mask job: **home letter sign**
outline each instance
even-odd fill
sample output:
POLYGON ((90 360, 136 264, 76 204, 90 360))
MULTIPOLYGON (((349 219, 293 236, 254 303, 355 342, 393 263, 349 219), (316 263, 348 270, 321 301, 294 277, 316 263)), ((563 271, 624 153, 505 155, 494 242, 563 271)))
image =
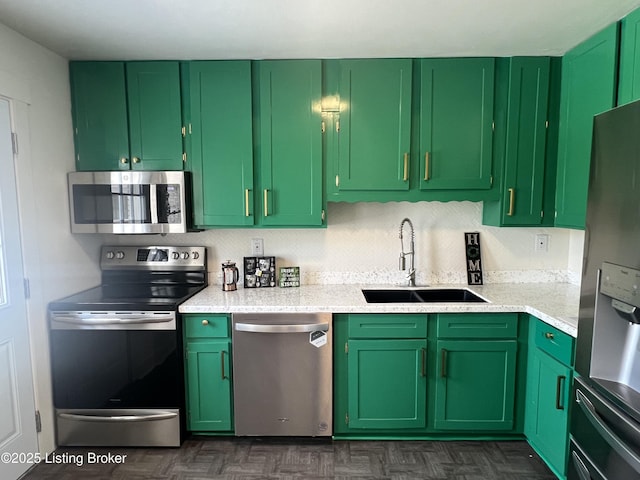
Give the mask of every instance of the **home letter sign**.
POLYGON ((481 254, 479 232, 472 232, 470 233, 465 233, 465 246, 467 267, 468 281, 469 285, 483 285, 481 258, 481 254))

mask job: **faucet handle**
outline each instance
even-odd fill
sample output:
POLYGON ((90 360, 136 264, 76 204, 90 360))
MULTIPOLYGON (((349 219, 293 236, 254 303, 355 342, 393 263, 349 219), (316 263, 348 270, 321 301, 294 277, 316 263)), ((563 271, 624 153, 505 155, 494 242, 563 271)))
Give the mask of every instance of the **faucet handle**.
POLYGON ((399 270, 403 270, 402 271, 406 270, 406 261, 405 254, 403 253, 401 253, 399 259, 399 270))

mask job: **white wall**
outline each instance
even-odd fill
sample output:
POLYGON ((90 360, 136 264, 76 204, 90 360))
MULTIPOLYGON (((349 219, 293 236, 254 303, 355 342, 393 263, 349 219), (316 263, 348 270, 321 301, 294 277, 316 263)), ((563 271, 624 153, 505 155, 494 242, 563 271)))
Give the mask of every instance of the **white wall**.
POLYGON ((66 172, 73 169, 73 149, 67 60, 47 50, 0 24, 0 95, 15 99, 19 150, 16 167, 20 202, 25 272, 30 281, 31 295, 28 306, 36 405, 42 415, 43 431, 39 436, 39 446, 42 453, 52 451, 54 447, 48 340, 46 318, 46 304, 53 299, 80 290, 96 283, 100 277, 95 262, 101 238, 75 237, 70 234, 66 188, 66 172))
POLYGON ((405 277, 397 270, 400 251, 399 227, 404 216, 411 219, 416 231, 416 257, 417 279, 420 284, 451 283, 466 283, 464 232, 480 231, 484 277, 486 283, 571 281, 573 277, 568 268, 572 236, 569 230, 549 228, 497 228, 482 225, 482 204, 469 202, 422 202, 416 203, 393 202, 389 203, 329 203, 327 213, 328 225, 326 229, 223 229, 209 230, 204 232, 153 238, 139 236, 126 238, 111 236, 105 240, 116 243, 147 243, 204 245, 208 247, 210 283, 220 283, 221 263, 229 259, 238 263, 240 270, 243 256, 249 256, 251 238, 264 238, 265 254, 276 255, 278 266, 301 266, 302 283, 401 283, 405 277), (542 253, 533 251, 536 233, 550 234, 549 251, 542 253))

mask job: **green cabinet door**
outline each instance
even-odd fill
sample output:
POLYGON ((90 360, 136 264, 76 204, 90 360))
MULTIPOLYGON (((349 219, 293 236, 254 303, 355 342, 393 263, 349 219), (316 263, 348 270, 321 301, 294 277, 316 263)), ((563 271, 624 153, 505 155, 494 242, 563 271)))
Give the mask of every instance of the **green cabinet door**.
POLYGON ((231 358, 230 353, 230 340, 221 339, 186 343, 186 386, 187 408, 187 428, 191 431, 232 431, 232 405, 230 371, 231 358))
POLYGON ((563 476, 565 472, 568 446, 568 425, 569 419, 568 410, 571 399, 570 394, 572 375, 572 370, 537 348, 529 355, 529 363, 527 375, 527 387, 525 417, 525 434, 529 441, 556 472, 563 476))
POLYGON ((639 8, 622 19, 621 24, 620 47, 620 58, 618 88, 618 99, 617 104, 622 105, 640 99, 640 10, 639 8))
POLYGON ((259 207, 260 223, 266 226, 311 226, 324 224, 323 206, 322 125, 320 104, 322 94, 321 60, 279 60, 258 62, 256 66, 258 73, 259 142, 257 148, 260 175, 256 203, 259 207))
POLYGON ((437 341, 434 427, 439 430, 452 430, 467 431, 472 430, 497 431, 512 430, 514 421, 515 383, 517 340, 497 340, 440 340, 437 341))
POLYGON ((427 340, 413 339, 386 340, 348 340, 348 424, 350 429, 403 429, 424 428, 426 424, 426 352, 427 340))
POLYGON ((129 138, 132 169, 149 170, 181 170, 183 166, 181 100, 179 62, 127 62, 126 69, 127 98, 129 111, 129 138))
POLYGON ((130 169, 128 134, 127 109, 123 62, 70 62, 70 75, 75 148, 76 154, 76 169, 84 171, 130 169))
POLYGON ((424 190, 441 189, 490 189, 491 184, 494 88, 494 58, 452 58, 448 59, 423 59, 419 62, 421 67, 419 156, 420 174, 420 188, 424 190))
POLYGON ((504 143, 496 148, 504 148, 504 154, 497 152, 496 158, 503 158, 503 172, 501 198, 497 203, 486 203, 483 211, 484 223, 500 226, 533 226, 542 224, 543 200, 545 173, 547 119, 550 81, 550 59, 546 57, 515 57, 508 60, 508 94, 506 122, 506 133, 504 143))
POLYGON ((247 61, 194 61, 185 65, 189 82, 189 112, 191 123, 190 147, 188 152, 189 162, 192 172, 194 221, 197 226, 224 226, 253 225, 255 212, 253 204, 254 194, 251 64, 247 61))
POLYGON ((338 169, 335 183, 338 191, 388 191, 409 189, 411 116, 412 61, 408 59, 358 59, 354 60, 339 60, 339 89, 340 108, 339 121, 335 124, 338 131, 338 169))
POLYGON ((594 115, 605 111, 615 106, 618 47, 618 25, 616 22, 565 54, 562 63, 562 79, 559 128, 555 226, 560 227, 584 229, 591 152, 593 121, 594 115))

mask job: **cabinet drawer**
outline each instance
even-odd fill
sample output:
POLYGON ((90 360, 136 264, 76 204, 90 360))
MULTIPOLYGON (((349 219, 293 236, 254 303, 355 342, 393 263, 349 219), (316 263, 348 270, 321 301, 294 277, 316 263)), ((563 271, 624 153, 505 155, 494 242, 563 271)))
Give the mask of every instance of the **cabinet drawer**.
POLYGON ((205 314, 203 315, 185 315, 184 317, 185 337, 190 338, 217 337, 229 337, 228 316, 223 314, 213 314, 209 315, 205 314))
POLYGON ((570 336, 551 326, 537 319, 535 330, 535 343, 537 347, 550 355, 567 366, 573 366, 573 357, 574 339, 570 336))
POLYGON ((472 314, 467 313, 463 314, 437 314, 437 338, 489 338, 496 339, 517 337, 517 314, 489 313, 476 313, 472 314))
POLYGON ((427 333, 427 315, 421 314, 357 314, 349 316, 348 325, 348 330, 349 338, 425 338, 427 333))

